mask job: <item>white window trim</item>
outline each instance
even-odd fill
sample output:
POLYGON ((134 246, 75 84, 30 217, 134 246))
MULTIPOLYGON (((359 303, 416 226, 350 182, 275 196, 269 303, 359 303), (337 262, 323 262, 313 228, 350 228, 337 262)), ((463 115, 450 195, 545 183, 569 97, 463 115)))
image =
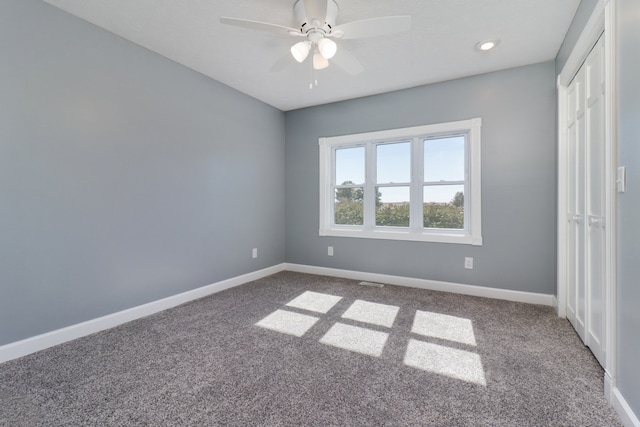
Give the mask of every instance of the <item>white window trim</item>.
MULTIPOLYGON (((398 129, 330 137, 319 138, 320 154, 320 219, 319 236, 329 236, 382 239, 464 244, 482 246, 481 217, 481 117, 468 120, 398 129), (380 142, 406 140, 421 137, 456 134, 467 134, 467 154, 469 187, 465 192, 465 230, 437 230, 411 227, 407 229, 394 227, 351 226, 333 225, 332 167, 334 163, 333 154, 333 147, 364 145, 380 142)), ((412 180, 420 181, 415 174, 421 174, 413 164, 412 180)), ((366 155, 367 162, 374 162, 374 156, 366 155)), ((364 181, 373 180, 368 175, 364 181)), ((412 153, 413 159, 417 159, 416 153, 412 153)), ((372 206, 364 206, 365 211, 372 206)), ((372 170, 368 164, 367 171, 372 170)), ((375 185, 370 182, 364 185, 375 185)), ((413 211, 411 216, 415 218, 413 211)))

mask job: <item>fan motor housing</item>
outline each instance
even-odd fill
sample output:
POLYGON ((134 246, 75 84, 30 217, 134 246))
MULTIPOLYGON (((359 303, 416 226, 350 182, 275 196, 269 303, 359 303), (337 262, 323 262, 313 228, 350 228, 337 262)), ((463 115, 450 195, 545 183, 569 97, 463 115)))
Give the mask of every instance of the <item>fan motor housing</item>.
POLYGON ((333 0, 315 0, 318 1, 327 1, 327 12, 326 17, 308 17, 306 14, 303 0, 297 0, 294 6, 294 16, 296 23, 299 27, 301 32, 308 33, 314 29, 321 30, 325 33, 330 33, 332 27, 334 27, 336 23, 336 19, 339 9, 337 3, 333 0))

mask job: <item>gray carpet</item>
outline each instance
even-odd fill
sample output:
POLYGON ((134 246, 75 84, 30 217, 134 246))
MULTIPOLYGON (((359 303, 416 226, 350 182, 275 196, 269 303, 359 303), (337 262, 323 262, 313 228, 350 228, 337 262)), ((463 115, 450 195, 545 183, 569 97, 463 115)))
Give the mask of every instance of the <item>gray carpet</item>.
POLYGON ((356 281, 283 272, 176 308, 0 365, 0 426, 113 425, 154 425, 375 426, 609 426, 622 425, 603 397, 603 371, 566 320, 558 319, 552 308, 392 286, 378 288, 359 286, 356 281))

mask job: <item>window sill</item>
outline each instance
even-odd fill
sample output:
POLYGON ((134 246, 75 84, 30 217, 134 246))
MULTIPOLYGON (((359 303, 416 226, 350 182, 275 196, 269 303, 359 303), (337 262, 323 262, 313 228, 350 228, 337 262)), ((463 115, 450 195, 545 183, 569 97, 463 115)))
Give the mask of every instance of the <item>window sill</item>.
POLYGON ((482 237, 462 233, 432 232, 421 232, 383 229, 371 230, 340 228, 320 230, 319 235, 324 236, 343 237, 373 239, 411 241, 438 243, 463 244, 477 246, 482 246, 482 237))

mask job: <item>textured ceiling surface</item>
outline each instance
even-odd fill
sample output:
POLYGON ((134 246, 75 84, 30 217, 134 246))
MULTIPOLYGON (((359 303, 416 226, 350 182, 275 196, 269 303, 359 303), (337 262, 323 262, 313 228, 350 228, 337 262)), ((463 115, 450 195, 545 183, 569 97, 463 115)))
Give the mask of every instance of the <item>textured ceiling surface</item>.
POLYGON ((310 90, 311 71, 310 60, 298 65, 291 57, 288 65, 280 72, 269 72, 270 67, 289 52, 289 47, 301 39, 288 36, 224 25, 218 20, 223 16, 255 20, 296 27, 293 17, 293 0, 42 0, 100 27, 284 111, 380 93, 546 61, 554 59, 580 2, 576 0, 337 0, 340 9, 337 24, 363 19, 392 15, 412 15, 412 27, 410 32, 376 38, 338 41, 338 48, 346 49, 358 58, 364 67, 364 72, 353 77, 334 65, 314 73, 319 85, 310 90), (473 47, 481 40, 500 39, 499 47, 489 52, 479 52, 473 47))

